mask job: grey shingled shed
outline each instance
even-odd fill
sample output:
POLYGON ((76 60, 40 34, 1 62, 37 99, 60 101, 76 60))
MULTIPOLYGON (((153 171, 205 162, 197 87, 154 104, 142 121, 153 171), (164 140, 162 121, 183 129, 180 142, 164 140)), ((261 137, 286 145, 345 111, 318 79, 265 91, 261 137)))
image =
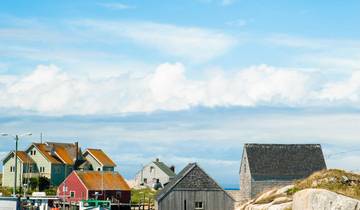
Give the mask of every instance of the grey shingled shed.
POLYGON ((317 144, 245 144, 240 169, 240 187, 244 197, 248 198, 252 198, 261 192, 276 186, 281 186, 290 184, 295 180, 305 178, 315 172, 327 168, 322 150, 321 145, 317 144))

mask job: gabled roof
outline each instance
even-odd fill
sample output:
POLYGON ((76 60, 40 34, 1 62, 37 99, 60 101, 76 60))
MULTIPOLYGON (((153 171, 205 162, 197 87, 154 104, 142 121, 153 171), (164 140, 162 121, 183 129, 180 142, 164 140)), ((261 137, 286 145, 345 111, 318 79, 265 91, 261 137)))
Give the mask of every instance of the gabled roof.
POLYGON ((84 154, 88 153, 94 157, 99 163, 100 165, 105 166, 115 167, 117 165, 100 149, 87 149, 84 154))
POLYGON ((18 151, 17 154, 18 158, 24 163, 28 163, 31 164, 35 163, 31 157, 24 151, 18 151))
POLYGON ((246 152, 251 175, 254 180, 291 180, 304 178, 316 171, 326 169, 326 164, 320 144, 245 144, 244 148, 244 152, 246 152))
POLYGON ((76 143, 66 143, 50 142, 46 142, 46 146, 47 144, 51 149, 53 148, 57 156, 62 162, 66 164, 71 165, 75 164, 76 156, 78 154, 80 154, 80 151, 76 151, 77 149, 80 150, 76 145, 76 143))
MULTIPOLYGON (((27 164, 31 164, 35 163, 25 151, 18 151, 17 154, 18 159, 22 162, 27 164)), ((11 157, 12 159, 13 155, 14 157, 15 151, 10 151, 12 152, 9 152, 7 156, 5 156, 4 160, 3 158, 3 162, 4 162, 11 157)))
POLYGON ((170 177, 173 177, 177 175, 164 163, 156 160, 157 161, 153 161, 154 164, 166 174, 170 177))
POLYGON ((130 191, 130 187, 129 186, 125 180, 118 172, 106 171, 74 171, 88 190, 115 190, 130 191))
POLYGON ((76 156, 76 149, 80 150, 81 149, 77 148, 76 144, 68 143, 44 142, 46 143, 34 143, 26 150, 28 151, 32 146, 36 147, 43 156, 50 162, 54 164, 59 164, 63 163, 68 165, 72 165, 75 164, 76 156))
POLYGON ((217 184, 215 180, 214 180, 199 166, 195 163, 189 163, 183 170, 178 173, 173 180, 164 187, 158 194, 156 198, 158 202, 162 200, 166 196, 173 190, 179 190, 183 191, 186 190, 193 191, 197 190, 204 191, 208 190, 215 191, 222 191, 226 194, 232 199, 234 199, 217 184))
POLYGON ((32 145, 37 148, 44 157, 50 162, 55 164, 59 164, 62 162, 57 158, 52 156, 51 153, 50 149, 48 148, 46 144, 42 143, 33 143, 32 145))

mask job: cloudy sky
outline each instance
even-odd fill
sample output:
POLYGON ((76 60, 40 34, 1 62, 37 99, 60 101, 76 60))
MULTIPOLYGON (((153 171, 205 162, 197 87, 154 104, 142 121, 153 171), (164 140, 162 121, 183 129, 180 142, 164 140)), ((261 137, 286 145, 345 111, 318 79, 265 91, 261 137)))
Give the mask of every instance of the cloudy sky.
MULTIPOLYGON (((68 141, 79 141, 82 147, 98 147, 104 149, 118 164, 117 169, 130 180, 142 165, 157 157, 169 164, 174 164, 179 170, 189 162, 197 162, 225 187, 238 187, 238 174, 243 143, 322 143, 328 166, 360 171, 360 26, 360 1, 291 1, 243 0, 119 1, 91 0, 65 1, 26 1, 4 0, 0 5, 0 132, 12 133, 33 132, 33 137, 21 139, 20 146, 23 150, 33 141, 38 141, 41 131, 45 140, 68 141)), ((0 154, 2 158, 13 146, 11 139, 3 137, 0 142, 0 154)))

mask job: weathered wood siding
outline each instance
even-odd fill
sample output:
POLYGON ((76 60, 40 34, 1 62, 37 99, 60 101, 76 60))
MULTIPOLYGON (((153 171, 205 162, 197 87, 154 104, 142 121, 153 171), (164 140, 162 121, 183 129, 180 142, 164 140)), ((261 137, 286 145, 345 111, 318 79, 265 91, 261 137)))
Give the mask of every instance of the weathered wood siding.
POLYGON ((162 195, 161 193, 157 200, 158 210, 195 210, 195 202, 202 202, 204 210, 234 210, 234 199, 228 194, 203 170, 195 164, 190 164, 184 168, 170 184, 171 188, 165 188, 162 195))
POLYGON ((249 164, 247 156, 246 150, 244 150, 240 168, 240 187, 241 193, 243 197, 242 199, 246 200, 251 198, 252 188, 252 179, 250 171, 249 164))
POLYGON ((218 190, 200 191, 173 191, 168 194, 162 201, 158 203, 158 210, 195 210, 195 202, 203 202, 204 210, 234 210, 234 202, 232 198, 222 190, 218 190), (186 202, 186 209, 185 206, 185 200, 186 202))

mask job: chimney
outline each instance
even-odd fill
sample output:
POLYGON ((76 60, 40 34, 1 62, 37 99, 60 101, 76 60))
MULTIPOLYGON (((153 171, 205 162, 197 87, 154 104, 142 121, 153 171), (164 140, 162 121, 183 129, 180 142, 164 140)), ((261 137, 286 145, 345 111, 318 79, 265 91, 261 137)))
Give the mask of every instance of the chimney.
POLYGON ((156 158, 156 162, 159 162, 159 158, 156 158))
POLYGON ((78 159, 79 155, 79 149, 78 142, 75 142, 76 152, 75 163, 78 159))
POLYGON ((171 165, 170 168, 171 171, 175 173, 175 166, 173 165, 171 165))

